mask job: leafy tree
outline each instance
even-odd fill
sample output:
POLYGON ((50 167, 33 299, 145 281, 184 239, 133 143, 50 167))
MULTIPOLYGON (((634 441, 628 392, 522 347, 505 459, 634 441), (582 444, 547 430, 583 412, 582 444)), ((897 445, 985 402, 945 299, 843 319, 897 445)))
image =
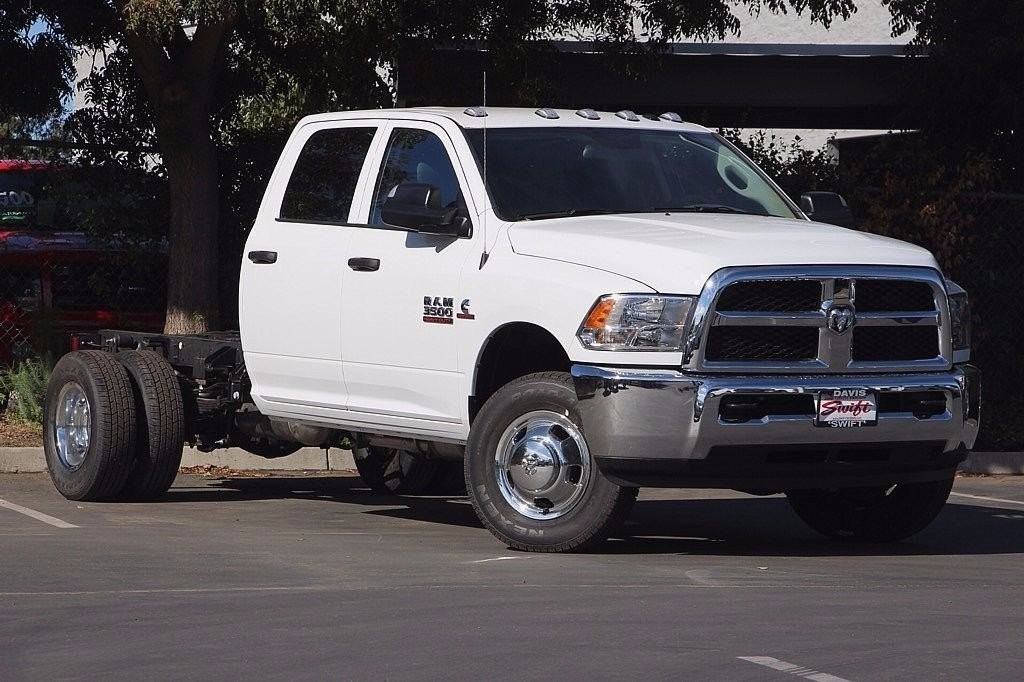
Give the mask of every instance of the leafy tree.
POLYGON ((979 153, 989 156, 999 166, 989 185, 1016 191, 1024 191, 1024 0, 884 0, 893 14, 893 34, 899 34, 912 29, 916 31, 915 43, 928 55, 924 78, 906 83, 916 98, 915 112, 923 122, 922 129, 933 146, 933 154, 956 166, 973 163, 979 153))
POLYGON ((72 56, 61 39, 49 32, 42 32, 32 35, 32 29, 38 17, 30 3, 16 2, 0 9, 0 63, 5 65, 0 105, 0 133, 8 133, 25 125, 26 120, 44 118, 60 113, 62 97, 68 89, 68 82, 74 74, 72 56), (19 65, 16 70, 9 65, 19 65))
POLYGON ((88 47, 105 53, 84 85, 93 106, 80 112, 67 124, 70 138, 137 151, 113 154, 121 163, 146 163, 144 145, 159 150, 157 173, 166 177, 169 195, 170 266, 167 331, 200 333, 218 319, 219 237, 225 222, 251 220, 251 209, 287 129, 304 113, 322 110, 382 106, 392 102, 387 70, 406 40, 446 43, 482 39, 499 55, 516 55, 527 43, 559 35, 578 35, 593 39, 609 50, 654 53, 668 42, 689 38, 720 38, 739 31, 739 13, 795 11, 827 26, 835 16, 847 17, 856 10, 854 0, 529 0, 518 2, 491 0, 309 0, 300 3, 281 0, 6 0, 0 12, 0 56, 40 74, 33 111, 45 114, 67 93, 66 82, 75 48, 88 47), (27 29, 41 19, 49 30, 30 40, 27 29))

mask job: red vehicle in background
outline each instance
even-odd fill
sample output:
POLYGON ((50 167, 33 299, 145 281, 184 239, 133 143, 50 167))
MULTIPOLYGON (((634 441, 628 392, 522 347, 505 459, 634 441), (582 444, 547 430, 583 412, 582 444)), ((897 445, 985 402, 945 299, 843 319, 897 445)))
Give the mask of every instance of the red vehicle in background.
POLYGON ((71 336, 78 333, 113 327, 132 328, 157 332, 163 329, 166 304, 166 255, 161 250, 145 251, 128 250, 97 243, 82 233, 38 229, 43 225, 53 225, 55 210, 39 197, 40 179, 51 167, 41 162, 0 161, 0 363, 7 364, 36 353, 48 352, 58 355, 68 350, 71 336))

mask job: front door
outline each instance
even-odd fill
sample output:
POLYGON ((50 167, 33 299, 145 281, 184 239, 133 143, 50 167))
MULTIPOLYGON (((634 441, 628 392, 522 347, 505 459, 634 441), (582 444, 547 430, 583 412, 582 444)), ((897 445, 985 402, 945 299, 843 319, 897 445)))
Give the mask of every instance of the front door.
POLYGON ((374 422, 441 432, 464 419, 466 397, 459 362, 456 327, 472 322, 460 315, 460 303, 470 295, 461 290, 461 272, 467 263, 479 258, 478 238, 458 238, 411 232, 384 224, 380 213, 385 198, 397 184, 407 182, 428 183, 441 189, 442 205, 458 207, 465 217, 476 215, 470 193, 451 138, 442 127, 425 123, 396 121, 388 133, 374 181, 371 205, 367 206, 361 219, 366 225, 355 230, 349 249, 352 257, 378 262, 375 269, 348 269, 345 278, 346 297, 342 300, 344 363, 351 412, 371 415, 374 422))
POLYGON ((253 398, 265 414, 311 416, 338 419, 348 400, 342 366, 342 303, 345 273, 351 237, 350 214, 359 209, 354 197, 362 177, 378 126, 369 120, 310 124, 297 132, 298 144, 289 144, 292 158, 283 159, 246 245, 240 281, 240 323, 246 365, 253 384, 253 398), (275 190, 274 183, 285 184, 275 190))

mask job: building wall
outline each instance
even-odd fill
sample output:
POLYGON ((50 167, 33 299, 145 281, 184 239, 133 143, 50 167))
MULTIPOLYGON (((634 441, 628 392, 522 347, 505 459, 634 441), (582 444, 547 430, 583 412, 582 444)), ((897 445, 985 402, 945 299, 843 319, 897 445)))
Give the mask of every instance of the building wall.
POLYGON ((802 17, 791 11, 785 14, 772 14, 764 10, 758 16, 741 16, 741 31, 739 36, 727 37, 724 42, 737 43, 812 44, 905 45, 913 39, 913 33, 906 33, 895 37, 891 35, 891 15, 888 8, 882 5, 881 0, 857 0, 857 12, 847 20, 836 21, 827 29, 820 25, 811 25, 806 12, 802 17))
MULTIPOLYGON (((742 17, 740 35, 729 37, 723 42, 745 44, 810 45, 888 45, 895 46, 906 45, 914 39, 913 31, 896 36, 892 35, 890 10, 878 0, 857 0, 857 11, 847 20, 837 20, 827 29, 819 24, 811 24, 805 16, 800 16, 793 12, 785 14, 773 14, 763 11, 759 15, 742 17)), ((808 148, 821 148, 832 138, 841 139, 885 132, 880 130, 854 129, 829 130, 825 129, 767 129, 767 134, 774 134, 787 141, 799 138, 800 144, 808 148)), ((743 130, 743 134, 752 134, 755 130, 743 130)))

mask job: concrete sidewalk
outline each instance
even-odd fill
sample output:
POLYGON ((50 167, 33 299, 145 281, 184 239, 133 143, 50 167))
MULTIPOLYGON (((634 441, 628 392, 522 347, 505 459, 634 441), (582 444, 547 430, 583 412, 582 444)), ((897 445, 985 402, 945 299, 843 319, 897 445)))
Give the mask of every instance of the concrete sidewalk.
MULTIPOLYGON (((316 448, 304 448, 287 457, 268 459, 256 456, 237 448, 230 448, 209 453, 201 452, 193 448, 185 448, 181 467, 209 465, 241 470, 277 470, 318 471, 355 470, 354 460, 350 451, 335 448, 328 451, 316 448)), ((0 448, 0 473, 21 473, 46 471, 45 460, 42 447, 24 447, 20 448, 0 448)))
MULTIPOLYGON (((182 467, 209 465, 242 470, 289 470, 326 471, 355 469, 354 460, 350 451, 335 448, 328 451, 315 448, 304 448, 287 457, 272 459, 261 458, 236 448, 232 448, 206 453, 190 448, 185 448, 182 467)), ((1024 474, 1024 452, 980 452, 971 454, 961 467, 963 472, 981 474, 1024 474)), ((39 447, 31 448, 0 448, 0 473, 38 472, 46 470, 43 449, 39 447)))

